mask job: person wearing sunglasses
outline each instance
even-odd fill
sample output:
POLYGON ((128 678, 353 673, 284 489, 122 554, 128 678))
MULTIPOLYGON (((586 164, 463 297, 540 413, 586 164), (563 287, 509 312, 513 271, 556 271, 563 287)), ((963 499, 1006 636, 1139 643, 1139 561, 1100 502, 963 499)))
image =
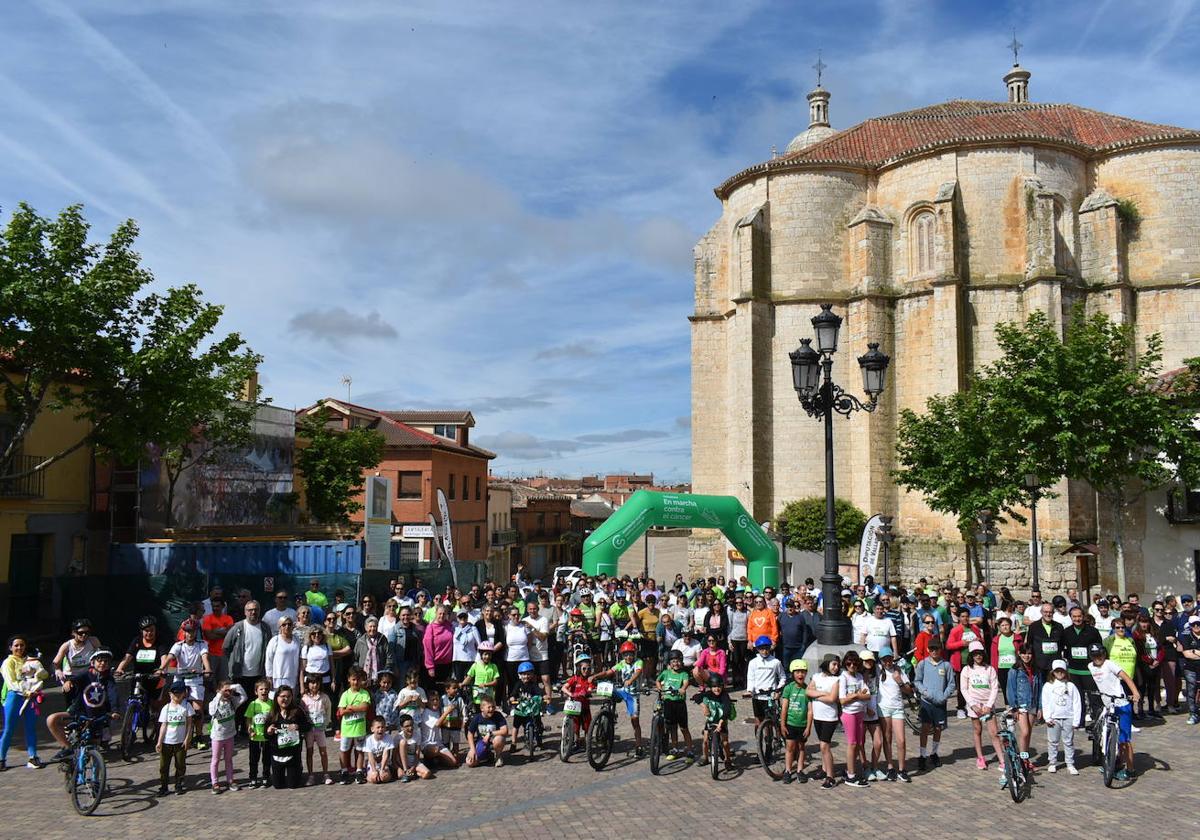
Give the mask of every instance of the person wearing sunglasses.
POLYGON ((91 634, 92 626, 89 619, 79 618, 72 623, 72 636, 61 645, 52 660, 56 676, 62 685, 64 702, 69 706, 78 694, 81 678, 87 675, 92 654, 101 648, 101 642, 91 634))

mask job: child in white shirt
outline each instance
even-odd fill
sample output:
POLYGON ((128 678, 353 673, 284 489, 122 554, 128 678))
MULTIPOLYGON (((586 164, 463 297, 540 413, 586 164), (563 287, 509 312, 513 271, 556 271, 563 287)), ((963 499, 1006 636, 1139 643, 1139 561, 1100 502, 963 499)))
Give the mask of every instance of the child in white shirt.
POLYGON ((393 750, 395 746, 393 736, 387 733, 384 719, 380 716, 376 716, 373 720, 371 726, 371 734, 365 738, 362 748, 362 752, 366 760, 367 768, 367 783, 378 784, 392 781, 393 750))
POLYGON ((1055 773, 1057 769, 1057 760, 1060 742, 1063 749, 1067 770, 1072 775, 1079 775, 1074 763, 1075 754, 1073 741, 1074 723, 1081 716, 1081 698, 1077 688, 1068 678, 1066 663, 1063 659, 1052 662, 1051 675, 1042 688, 1041 701, 1042 714, 1046 724, 1048 751, 1048 772, 1055 773))
POLYGON ((236 733, 236 710, 248 699, 244 687, 225 679, 216 686, 215 694, 208 707, 211 721, 210 739, 211 744, 210 778, 213 791, 219 793, 222 789, 219 780, 220 761, 223 755, 225 766, 225 788, 232 790, 239 790, 233 779, 234 737, 236 733))

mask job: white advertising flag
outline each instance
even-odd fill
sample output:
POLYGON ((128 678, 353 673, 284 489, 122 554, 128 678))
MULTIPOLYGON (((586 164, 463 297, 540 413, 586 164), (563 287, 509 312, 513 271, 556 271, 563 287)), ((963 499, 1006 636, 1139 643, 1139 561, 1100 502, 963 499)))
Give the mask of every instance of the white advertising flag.
POLYGON ((882 515, 876 514, 867 521, 860 543, 859 580, 860 584, 869 575, 874 577, 876 570, 881 545, 875 530, 883 524, 882 515))

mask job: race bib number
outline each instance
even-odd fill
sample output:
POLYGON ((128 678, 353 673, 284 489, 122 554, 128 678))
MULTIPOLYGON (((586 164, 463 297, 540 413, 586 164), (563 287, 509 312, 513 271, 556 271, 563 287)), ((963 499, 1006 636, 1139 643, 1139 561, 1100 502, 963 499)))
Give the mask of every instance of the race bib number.
POLYGON ((565 715, 579 716, 582 712, 582 705, 581 701, 575 700, 567 700, 564 704, 563 711, 565 715))
POLYGON ((1051 641, 1043 641, 1041 647, 1043 654, 1050 655, 1057 653, 1058 649, 1058 643, 1051 641))
POLYGON ((1087 648, 1080 646, 1070 647, 1070 656, 1074 659, 1087 659, 1087 648))
POLYGON ((1010 668, 1014 666, 1016 662, 1016 655, 1012 653, 1006 653, 998 655, 998 664, 1000 668, 1010 668))
POLYGON ((168 725, 174 727, 182 725, 186 718, 186 716, 182 709, 177 710, 168 708, 166 716, 166 721, 168 725))
POLYGON ((139 649, 136 654, 135 659, 137 663, 148 664, 154 663, 157 659, 156 651, 152 649, 139 649))
POLYGON ((343 722, 348 722, 352 723, 364 720, 365 718, 365 714, 361 712, 350 712, 343 715, 343 722))
POLYGON ((1151 636, 1147 636, 1145 642, 1147 651, 1152 656, 1156 654, 1158 644, 1156 639, 1151 636))
POLYGON ((974 641, 978 638, 975 633, 968 631, 962 634, 962 640, 968 644, 973 641, 974 641))
POLYGON ((253 718, 253 723, 256 725, 261 726, 266 724, 268 716, 266 713, 256 713, 253 718))
POLYGON ((314 727, 324 727, 326 721, 323 712, 316 712, 311 715, 311 720, 314 727))
POLYGON ((597 683, 594 693, 595 697, 603 699, 612 697, 613 693, 613 683, 605 681, 597 683))
POLYGON ((285 748, 294 746, 300 743, 300 734, 298 730, 282 729, 277 734, 277 743, 280 748, 285 748))
POLYGON ((974 690, 985 691, 990 689, 990 684, 987 680, 975 679, 970 680, 970 687, 974 690))

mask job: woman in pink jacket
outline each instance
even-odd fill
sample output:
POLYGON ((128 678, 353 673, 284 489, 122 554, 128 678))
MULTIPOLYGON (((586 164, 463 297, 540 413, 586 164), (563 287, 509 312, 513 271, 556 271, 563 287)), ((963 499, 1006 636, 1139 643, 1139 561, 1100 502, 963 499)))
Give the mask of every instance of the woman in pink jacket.
POLYGON ((987 762, 983 755, 982 736, 983 720, 985 717, 998 763, 1003 767, 1001 759, 1002 747, 998 734, 997 722, 993 714, 999 692, 999 679, 995 668, 987 663, 987 653, 982 642, 977 640, 969 643, 968 654, 969 662, 962 668, 960 686, 966 703, 967 715, 972 721, 974 732, 974 745, 977 757, 977 768, 983 770, 987 769, 987 762))
POLYGON ((451 608, 443 603, 437 609, 435 620, 429 623, 425 629, 423 640, 423 648, 426 672, 425 682, 427 690, 438 684, 442 686, 449 677, 453 658, 453 646, 454 628, 451 619, 451 608))
POLYGON ((698 656, 692 675, 700 686, 707 685, 708 675, 715 674, 727 682, 727 652, 719 647, 719 639, 714 633, 707 636, 706 646, 698 656))

